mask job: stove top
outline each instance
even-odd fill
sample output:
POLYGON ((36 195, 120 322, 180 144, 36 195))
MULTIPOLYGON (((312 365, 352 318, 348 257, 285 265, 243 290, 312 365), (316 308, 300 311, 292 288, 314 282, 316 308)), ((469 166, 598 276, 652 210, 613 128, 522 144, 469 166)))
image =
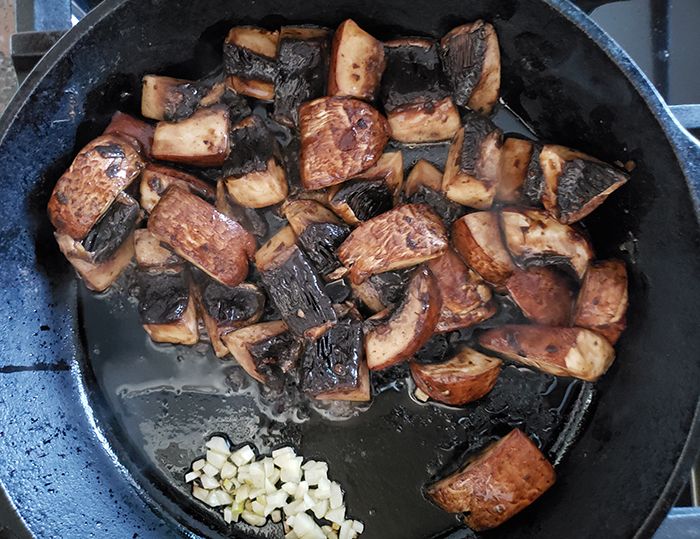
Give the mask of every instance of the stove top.
MULTIPOLYGON (((694 0, 576 0, 578 4, 632 57, 669 105, 685 105, 700 104, 700 57, 697 53, 700 43, 700 34, 697 30, 697 23, 700 19, 700 1, 694 0)), ((21 81, 44 51, 99 1, 97 0, 16 0, 16 33, 13 37, 13 59, 21 81)), ((654 539, 687 539, 700 537, 700 509, 689 507, 675 507, 655 535, 654 539)), ((4 494, 0 490, 0 539, 31 539, 31 535, 22 525, 4 494)), ((673 109, 696 136, 700 135, 700 115, 695 107, 673 109)), ((678 505, 691 505, 691 495, 688 489, 681 497, 678 505)), ((0 113, 10 97, 0 93, 0 113)), ((0 9, 6 5, 10 0, 0 0, 0 9)))

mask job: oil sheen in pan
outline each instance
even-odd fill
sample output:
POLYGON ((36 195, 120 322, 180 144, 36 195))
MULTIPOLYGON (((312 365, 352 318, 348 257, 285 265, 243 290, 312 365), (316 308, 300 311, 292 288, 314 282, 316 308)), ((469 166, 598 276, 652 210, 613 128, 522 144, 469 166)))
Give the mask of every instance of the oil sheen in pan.
MULTIPOLYGON (((85 348, 93 376, 88 378, 88 395, 98 392, 107 405, 94 408, 98 419, 113 429, 113 443, 122 444, 131 461, 122 463, 137 477, 144 491, 165 493, 183 515, 172 515, 181 522, 193 517, 212 526, 212 537, 225 537, 227 528, 217 511, 210 510, 193 500, 183 478, 193 461, 204 453, 204 441, 215 432, 227 435, 235 445, 251 441, 262 454, 279 445, 291 444, 306 458, 328 461, 330 478, 339 481, 346 492, 348 515, 365 523, 364 539, 397 539, 433 537, 461 527, 456 517, 446 513, 423 497, 422 488, 436 478, 451 473, 468 456, 517 426, 524 430, 556 466, 566 454, 593 398, 594 388, 590 383, 554 376, 506 362, 493 391, 480 400, 460 408, 417 402, 412 396, 413 385, 406 364, 372 375, 378 394, 371 404, 301 402, 288 399, 272 399, 232 361, 218 360, 207 343, 188 346, 153 343, 140 325, 135 300, 128 297, 128 275, 122 275, 109 292, 94 295, 81 284, 79 296, 85 348)), ((421 157, 438 164, 444 162, 448 144, 401 146, 407 171, 421 157)), ((527 130, 503 108, 494 120, 502 129, 527 134, 527 130)), ((273 524, 261 529, 236 525, 252 537, 282 537, 281 527, 273 524)), ((498 323, 506 323, 510 315, 504 308, 498 323)))

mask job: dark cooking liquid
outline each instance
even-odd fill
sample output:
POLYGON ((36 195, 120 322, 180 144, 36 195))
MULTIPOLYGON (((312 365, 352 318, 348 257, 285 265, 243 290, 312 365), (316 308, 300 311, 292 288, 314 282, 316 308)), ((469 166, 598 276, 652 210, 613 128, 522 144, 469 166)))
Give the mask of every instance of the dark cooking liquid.
MULTIPOLYGON (((181 505, 192 507, 190 488, 182 479, 193 461, 205 453, 204 443, 213 433, 225 433, 234 444, 252 442, 262 454, 277 446, 291 443, 303 457, 328 461, 330 478, 339 481, 346 492, 347 516, 365 522, 364 539, 403 539, 433 537, 460 526, 455 516, 448 514, 425 499, 421 489, 435 479, 451 473, 468 456, 517 427, 525 431, 555 465, 563 458, 593 398, 593 384, 558 377, 506 362, 495 387, 486 397, 460 408, 419 402, 412 397, 414 386, 405 363, 372 375, 376 394, 372 403, 317 402, 293 397, 271 397, 234 362, 218 360, 208 343, 188 346, 153 343, 140 325, 135 300, 128 296, 129 276, 127 271, 106 294, 94 294, 81 285, 80 299, 85 343, 97 386, 88 388, 88 393, 98 391, 107 401, 109 410, 95 409, 101 421, 114 426, 116 439, 126 439, 135 452, 131 464, 148 476, 144 489, 164 491, 181 505)), ((420 157, 443 164, 449 143, 401 146, 407 172, 420 157)), ((502 129, 527 134, 527 130, 505 111, 501 111, 494 120, 502 129)), ((239 524, 235 528, 247 530, 254 537, 283 537, 282 527, 268 524, 263 530, 239 524)), ((220 529, 211 531, 211 537, 224 537, 226 529, 218 511, 199 507, 199 519, 218 521, 220 529)), ((273 218, 271 235, 279 225, 273 218)), ((507 313, 498 321, 508 323, 507 313)))

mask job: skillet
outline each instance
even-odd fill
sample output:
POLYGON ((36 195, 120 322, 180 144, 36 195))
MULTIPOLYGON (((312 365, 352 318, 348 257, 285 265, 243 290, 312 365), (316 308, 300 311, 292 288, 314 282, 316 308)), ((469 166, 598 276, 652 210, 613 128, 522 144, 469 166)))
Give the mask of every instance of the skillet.
MULTIPOLYGON (((126 0, 103 3, 45 57, 12 102, 0 125, 2 213, 0 245, 3 352, 0 367, 0 435, 3 445, 0 479, 34 534, 40 537, 165 537, 189 534, 220 536, 224 531, 168 489, 153 467, 144 463, 121 418, 114 417, 99 374, 91 366, 96 350, 89 346, 95 320, 82 291, 54 244, 45 209, 52 186, 80 147, 101 132, 116 108, 133 109, 140 78, 146 72, 195 77, 208 73, 219 60, 222 37, 231 25, 257 23, 274 27, 287 23, 313 22, 333 27, 349 16, 378 36, 411 35, 440 36, 457 24, 482 17, 492 22, 498 31, 503 55, 503 100, 538 136, 575 147, 608 161, 634 161, 633 180, 585 221, 600 257, 623 257, 630 271, 630 325, 617 346, 617 358, 609 373, 590 392, 580 391, 584 411, 567 433, 577 441, 560 452, 559 481, 536 505, 491 535, 502 537, 648 537, 674 501, 698 447, 698 404, 697 318, 699 268, 697 206, 689 178, 698 178, 698 149, 673 121, 646 80, 615 45, 569 3, 554 1, 443 2, 438 6, 420 2, 289 2, 282 9, 262 1, 226 6, 204 1, 184 13, 160 1, 148 5, 126 0)), ((418 429, 411 422, 395 424, 395 440, 409 442, 418 429)), ((400 457, 396 443, 376 446, 400 457)), ((446 526, 444 537, 469 536, 446 526)), ((399 499, 386 501, 404 517, 399 499)), ((365 495, 381 498, 384 493, 376 487, 365 495)), ((372 536, 391 537, 391 529, 372 536)))

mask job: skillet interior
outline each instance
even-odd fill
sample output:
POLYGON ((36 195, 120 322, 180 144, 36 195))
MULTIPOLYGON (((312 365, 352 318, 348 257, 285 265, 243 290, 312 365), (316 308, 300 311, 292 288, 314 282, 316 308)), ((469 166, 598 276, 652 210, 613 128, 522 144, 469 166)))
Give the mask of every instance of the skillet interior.
MULTIPOLYGON (((605 160, 635 161, 633 180, 587 220, 599 257, 624 257, 630 270, 630 300, 629 327, 618 345, 618 359, 599 385, 600 396, 594 418, 560 468, 560 481, 535 507, 497 531, 499 536, 631 536, 642 526, 647 534, 659 522, 680 485, 673 483, 663 492, 683 451, 686 434, 692 425, 697 395, 698 364, 687 355, 696 345, 694 307, 697 303, 698 238, 697 221, 683 174, 659 122, 634 86, 584 32, 546 3, 524 2, 447 2, 438 6, 388 1, 381 4, 358 2, 330 6, 298 2, 285 5, 285 16, 269 16, 270 6, 262 2, 225 8, 213 2, 198 4, 196 11, 185 16, 161 5, 107 4, 103 9, 112 13, 83 36, 31 94, 4 139, 2 149, 22 173, 19 194, 4 170, 2 188, 29 210, 27 215, 7 215, 5 237, 28 231, 34 242, 29 250, 8 246, 2 260, 8 269, 20 263, 34 273, 41 289, 54 297, 44 308, 56 322, 49 325, 55 338, 46 345, 70 365, 69 357, 87 358, 80 342, 62 340, 66 331, 75 330, 75 285, 54 244, 44 211, 52 185, 78 149, 101 131, 116 108, 135 109, 134 94, 143 73, 156 72, 193 77, 206 73, 212 66, 197 64, 193 58, 219 58, 222 38, 232 24, 259 22, 272 26, 309 20, 332 27, 350 15, 364 27, 382 37, 410 34, 440 36, 457 24, 480 17, 493 21, 503 46, 504 100, 544 137, 582 149, 605 160), (19 154, 26 147, 44 148, 30 163, 19 154), (115 38, 105 29, 119 28, 115 38), (578 516, 576 529, 571 530, 571 521, 578 516), (380 24, 389 19, 395 26, 380 24)), ((96 418, 117 456, 147 485, 146 493, 167 511, 180 514, 169 495, 159 493, 151 470, 140 468, 132 448, 119 437, 122 427, 112 420, 89 371, 84 374, 96 418)), ((182 516, 182 522, 208 534, 196 521, 182 516)), ((31 304, 27 301, 15 307, 17 317, 31 304)), ((39 346, 26 334, 25 350, 39 346)), ((6 273, 7 287, 18 285, 6 273)))

